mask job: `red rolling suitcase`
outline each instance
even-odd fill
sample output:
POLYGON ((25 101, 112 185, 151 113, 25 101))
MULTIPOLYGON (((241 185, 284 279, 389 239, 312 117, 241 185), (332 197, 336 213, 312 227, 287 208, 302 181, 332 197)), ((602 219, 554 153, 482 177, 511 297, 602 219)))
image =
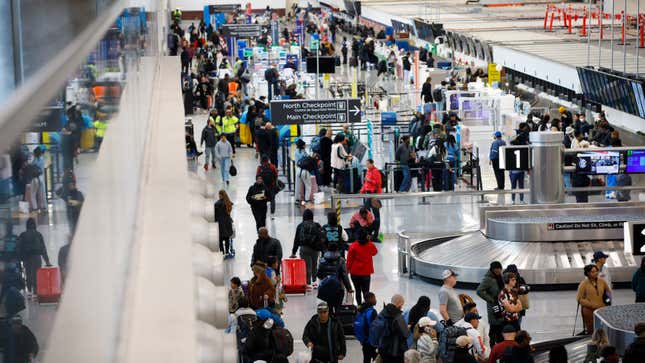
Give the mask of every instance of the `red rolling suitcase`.
POLYGON ((304 259, 292 258, 283 259, 282 264, 282 281, 284 292, 288 294, 306 293, 306 265, 304 259))
POLYGON ((61 275, 58 267, 44 267, 37 270, 37 294, 39 303, 56 303, 59 301, 61 293, 61 275))

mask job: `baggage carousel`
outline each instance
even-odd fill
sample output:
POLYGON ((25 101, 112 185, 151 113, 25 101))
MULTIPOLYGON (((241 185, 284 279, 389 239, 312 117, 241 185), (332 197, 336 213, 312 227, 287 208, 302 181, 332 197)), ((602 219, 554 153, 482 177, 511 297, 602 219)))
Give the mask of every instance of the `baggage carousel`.
POLYGON ((442 270, 451 269, 459 274, 458 281, 463 285, 478 284, 488 269, 491 261, 500 261, 504 267, 514 263, 529 284, 546 288, 575 287, 583 278, 582 270, 585 265, 592 263, 593 252, 601 250, 610 256, 607 261, 614 283, 626 283, 630 281, 633 273, 640 264, 640 257, 624 252, 623 235, 623 222, 645 218, 645 202, 623 203, 566 204, 483 207, 480 211, 480 230, 458 235, 410 241, 409 254, 410 273, 439 281, 442 270))

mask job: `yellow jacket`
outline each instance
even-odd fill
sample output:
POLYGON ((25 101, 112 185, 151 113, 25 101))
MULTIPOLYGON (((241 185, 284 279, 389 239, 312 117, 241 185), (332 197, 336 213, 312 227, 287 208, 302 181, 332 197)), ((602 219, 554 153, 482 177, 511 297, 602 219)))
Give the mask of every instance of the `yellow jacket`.
POLYGON ((103 121, 98 120, 94 122, 93 125, 96 130, 96 137, 104 138, 105 134, 107 127, 107 123, 103 121))
POLYGON ((229 117, 225 116, 221 116, 217 118, 219 122, 216 122, 216 126, 218 133, 232 134, 236 132, 236 126, 239 121, 238 117, 232 116, 229 117))

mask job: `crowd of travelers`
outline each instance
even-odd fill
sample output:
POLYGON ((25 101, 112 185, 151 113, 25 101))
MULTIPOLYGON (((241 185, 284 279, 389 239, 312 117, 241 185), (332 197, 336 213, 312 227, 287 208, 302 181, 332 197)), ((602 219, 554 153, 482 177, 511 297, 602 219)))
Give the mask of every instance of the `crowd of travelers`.
MULTIPOLYGON (((347 124, 335 136, 329 128, 322 128, 308 145, 299 137, 295 142, 296 185, 295 202, 303 207, 302 220, 295 229, 290 253, 284 254, 282 242, 269 233, 267 218, 274 219, 276 196, 284 187, 278 172, 279 134, 265 113, 269 101, 278 96, 302 97, 281 86, 276 64, 265 70, 269 98, 248 99, 243 75, 250 72, 238 58, 231 73, 225 41, 218 33, 203 26, 188 28, 189 41, 177 23, 172 27, 180 40, 175 50, 182 58, 184 98, 187 116, 197 107, 210 112, 200 142, 206 152, 204 169, 221 168, 223 185, 229 185, 236 145, 254 145, 259 160, 254 182, 248 189, 246 200, 252 212, 258 237, 253 247, 250 264, 251 280, 231 277, 228 298, 230 317, 227 332, 236 335, 240 362, 286 362, 291 357, 303 362, 359 361, 360 357, 348 357, 347 338, 352 337, 360 343, 364 362, 532 362, 531 334, 521 327, 529 305, 530 288, 515 265, 502 266, 501 262, 494 261, 475 293, 486 302, 486 320, 480 314, 480 309, 471 297, 455 291, 458 275, 449 269, 442 272, 443 283, 436 300, 438 315, 431 311, 431 297, 423 295, 407 309, 405 298, 399 294, 383 297, 382 310, 371 287, 375 256, 379 253, 381 214, 381 201, 368 195, 382 193, 384 176, 371 159, 366 160, 363 181, 353 185, 352 167, 356 162, 352 154, 358 141, 347 124), (304 347, 294 347, 294 338, 282 318, 294 288, 283 280, 292 260, 303 260, 304 287, 302 293, 315 293, 319 300, 314 313, 307 321, 301 338, 304 347), (348 225, 342 226, 337 212, 328 212, 325 221, 316 221, 311 206, 318 188, 334 188, 337 192, 365 193, 363 204, 351 217, 348 225), (248 124, 249 139, 242 136, 241 124, 248 124)), ((460 120, 455 113, 446 113, 439 122, 431 122, 430 112, 418 112, 410 122, 409 133, 398 138, 395 155, 399 168, 395 190, 402 192, 411 191, 415 175, 422 190, 452 190, 456 187, 461 151, 456 138, 460 120)), ((331 36, 322 38, 320 53, 334 56, 337 30, 349 34, 341 42, 342 63, 366 69, 375 63, 374 39, 394 40, 371 28, 335 19, 326 25, 331 36)), ((611 280, 605 265, 606 254, 599 252, 594 255, 594 265, 585 267, 585 279, 580 285, 577 296, 584 324, 583 335, 593 332, 588 322, 593 310, 608 304, 603 295, 611 296, 611 280)), ((233 205, 226 190, 221 189, 214 207, 215 220, 219 225, 221 250, 227 259, 235 256, 233 241, 235 230, 232 218, 233 205)), ((434 103, 437 110, 445 108, 445 90, 455 90, 457 82, 470 82, 486 76, 480 71, 468 72, 465 80, 456 75, 433 88, 430 77, 423 85, 421 96, 424 103, 434 103)), ((597 336, 597 331, 588 351, 610 363, 616 350, 597 336)), ((532 124, 522 123, 512 144, 527 144, 532 124)), ((567 351, 559 345, 550 352, 550 362, 566 362, 567 351)), ((197 154, 197 143, 187 127, 187 151, 197 154)), ((295 41, 295 35, 286 28, 281 35, 281 43, 295 41)), ((642 291, 644 276, 634 274, 634 291, 642 291)), ((307 33, 321 32, 313 20, 305 24, 307 33)), ((523 175, 510 175, 514 186, 522 188, 523 175)), ((495 133, 496 150, 504 144, 501 133, 495 133)), ((636 342, 631 350, 638 352, 643 347, 636 342)), ((547 129, 559 126, 548 122, 547 129)), ((433 56, 425 52, 426 61, 433 56)))

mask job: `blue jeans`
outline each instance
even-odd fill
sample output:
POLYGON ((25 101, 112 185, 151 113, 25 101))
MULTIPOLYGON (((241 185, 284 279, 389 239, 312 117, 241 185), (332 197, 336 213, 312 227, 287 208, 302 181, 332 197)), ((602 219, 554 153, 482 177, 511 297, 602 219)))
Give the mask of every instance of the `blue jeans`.
MULTIPOLYGON (((511 184, 511 189, 519 189, 517 188, 523 189, 524 187, 524 172, 520 172, 512 171, 509 173, 511 184)), ((520 201, 524 201, 524 194, 520 192, 520 201)), ((512 200, 514 203, 515 199, 515 193, 513 193, 512 196, 512 200)))
POLYGON ((222 158, 224 159, 220 159, 220 169, 222 177, 223 182, 229 181, 230 180, 230 176, 229 171, 231 160, 230 158, 222 158))
POLYGON ((399 192, 408 192, 411 186, 411 177, 409 165, 403 165, 402 163, 401 167, 403 178, 400 187, 399 192))

